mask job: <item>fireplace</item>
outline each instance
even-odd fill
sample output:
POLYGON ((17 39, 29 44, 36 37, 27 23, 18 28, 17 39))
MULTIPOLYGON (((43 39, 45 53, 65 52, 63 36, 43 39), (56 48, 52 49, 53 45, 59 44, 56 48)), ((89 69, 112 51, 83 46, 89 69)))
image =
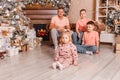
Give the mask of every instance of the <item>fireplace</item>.
POLYGON ((48 41, 49 39, 49 32, 46 26, 48 25, 46 24, 35 24, 32 26, 34 26, 36 33, 37 38, 38 37, 42 37, 44 41, 48 41))
POLYGON ((57 15, 57 7, 52 7, 54 6, 48 7, 43 7, 33 6, 33 9, 32 6, 28 7, 27 7, 23 9, 25 13, 25 15, 31 19, 32 24, 36 31, 36 36, 39 37, 43 37, 43 40, 49 40, 49 34, 50 36, 48 28, 46 30, 46 25, 50 24, 50 21, 53 16, 57 15))

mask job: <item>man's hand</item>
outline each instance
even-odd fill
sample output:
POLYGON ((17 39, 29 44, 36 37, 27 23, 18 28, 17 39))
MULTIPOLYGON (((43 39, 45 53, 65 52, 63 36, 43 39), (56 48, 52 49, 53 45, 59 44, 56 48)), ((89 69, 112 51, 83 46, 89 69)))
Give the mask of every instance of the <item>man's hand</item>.
POLYGON ((63 32, 65 30, 63 28, 57 25, 54 25, 56 29, 60 32, 63 32))
POLYGON ((55 27, 58 31, 60 27, 60 26, 55 25, 55 27))

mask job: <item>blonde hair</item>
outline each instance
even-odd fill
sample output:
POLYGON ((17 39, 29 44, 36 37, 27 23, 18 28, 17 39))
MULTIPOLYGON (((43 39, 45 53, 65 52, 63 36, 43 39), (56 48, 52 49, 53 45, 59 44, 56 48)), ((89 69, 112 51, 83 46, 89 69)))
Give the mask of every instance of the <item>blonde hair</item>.
POLYGON ((70 31, 67 30, 67 31, 62 32, 62 34, 59 39, 59 44, 63 44, 63 43, 62 39, 63 35, 67 35, 69 38, 69 42, 72 42, 72 40, 71 36, 70 31))

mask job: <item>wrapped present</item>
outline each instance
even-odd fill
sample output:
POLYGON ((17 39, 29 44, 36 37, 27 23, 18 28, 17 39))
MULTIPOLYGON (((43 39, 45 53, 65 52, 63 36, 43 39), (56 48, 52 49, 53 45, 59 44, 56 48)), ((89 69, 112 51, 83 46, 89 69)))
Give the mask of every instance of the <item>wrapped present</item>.
POLYGON ((28 43, 29 49, 34 49, 35 47, 34 42, 34 38, 30 38, 32 39, 29 39, 28 43))
POLYGON ((120 38, 119 34, 116 38, 115 36, 115 43, 118 44, 119 43, 120 45, 120 38))
POLYGON ((116 51, 120 51, 120 44, 115 44, 116 48, 116 51))
POLYGON ((6 39, 4 38, 0 38, 0 48, 6 45, 6 39))
POLYGON ((36 37, 36 41, 37 45, 41 45, 42 39, 44 38, 40 37, 36 37))
POLYGON ((9 45, 10 47, 10 39, 8 38, 0 38, 0 48, 4 48, 5 50, 9 45))
POLYGON ((15 44, 14 40, 11 39, 10 42, 10 46, 14 46, 15 45, 14 42, 15 44))
POLYGON ((36 31, 33 29, 29 29, 27 32, 27 37, 28 39, 35 38, 36 38, 36 31))
POLYGON ((28 49, 28 44, 25 44, 21 46, 21 50, 22 52, 26 52, 28 49))
POLYGON ((7 55, 10 56, 18 55, 19 53, 19 52, 18 48, 13 46, 14 47, 8 47, 7 50, 7 55))

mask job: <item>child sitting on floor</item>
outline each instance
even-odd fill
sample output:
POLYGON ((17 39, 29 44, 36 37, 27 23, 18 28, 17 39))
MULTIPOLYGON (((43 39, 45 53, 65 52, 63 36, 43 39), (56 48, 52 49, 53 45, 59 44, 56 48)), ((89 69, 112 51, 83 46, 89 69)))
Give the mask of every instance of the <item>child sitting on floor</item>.
POLYGON ((76 45, 77 49, 78 52, 83 53, 89 54, 98 53, 99 51, 99 35, 97 31, 94 31, 94 29, 95 25, 93 21, 89 21, 87 24, 87 31, 85 32, 84 33, 82 40, 82 45, 76 45))
POLYGON ((76 48, 72 42, 71 36, 69 31, 64 31, 61 36, 60 41, 59 47, 57 49, 56 53, 55 62, 52 64, 53 68, 53 69, 60 68, 58 69, 62 70, 67 67, 71 65, 73 65, 77 66, 78 64, 78 56, 76 48))

